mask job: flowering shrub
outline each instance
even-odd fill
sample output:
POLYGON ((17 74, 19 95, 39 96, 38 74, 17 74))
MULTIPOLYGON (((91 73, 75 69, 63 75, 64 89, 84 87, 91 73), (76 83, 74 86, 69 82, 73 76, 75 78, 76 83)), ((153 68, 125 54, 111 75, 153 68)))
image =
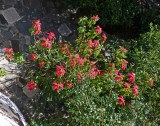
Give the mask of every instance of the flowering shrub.
MULTIPOLYGON (((100 19, 97 15, 90 18, 84 17, 79 19, 78 37, 76 40, 76 46, 69 42, 63 42, 59 43, 55 41, 56 37, 54 33, 50 32, 44 37, 40 39, 36 39, 36 35, 42 34, 41 27, 41 22, 38 20, 33 21, 33 25, 31 29, 31 35, 33 35, 35 39, 35 44, 30 46, 30 61, 32 65, 28 74, 30 78, 29 79, 27 84, 28 86, 28 90, 32 91, 37 87, 41 89, 43 94, 48 98, 53 100, 53 102, 63 101, 67 107, 67 111, 71 114, 70 118, 71 122, 77 125, 95 125, 99 124, 101 125, 110 124, 114 118, 117 122, 121 118, 125 115, 124 114, 120 115, 118 114, 124 113, 132 108, 136 111, 135 101, 138 99, 140 91, 139 84, 136 80, 136 75, 133 71, 129 71, 129 63, 126 58, 127 51, 123 46, 116 50, 111 50, 107 41, 107 37, 100 26, 95 26, 97 21, 100 19), (105 53, 110 49, 110 56, 106 56, 105 53), (115 113, 118 115, 118 119, 117 121, 115 113), (78 122, 77 124, 74 122, 78 122)), ((5 51, 7 58, 12 58, 12 53, 14 52, 5 51)), ((153 85, 152 81, 149 82, 153 85)))

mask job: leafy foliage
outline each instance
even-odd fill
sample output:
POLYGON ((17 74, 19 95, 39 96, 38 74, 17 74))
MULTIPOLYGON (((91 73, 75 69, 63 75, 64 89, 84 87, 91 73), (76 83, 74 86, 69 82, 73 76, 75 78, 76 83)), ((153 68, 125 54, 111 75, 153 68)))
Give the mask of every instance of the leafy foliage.
POLYGON ((144 82, 140 84, 142 88, 143 96, 142 96, 144 101, 147 105, 149 109, 149 114, 147 114, 148 118, 149 118, 152 120, 153 120, 159 124, 160 123, 159 116, 160 111, 159 107, 160 99, 160 87, 159 83, 160 67, 160 57, 159 53, 160 47, 160 41, 159 43, 160 37, 160 29, 158 25, 153 25, 151 22, 150 27, 150 31, 141 35, 138 39, 130 42, 129 46, 130 50, 128 54, 128 57, 132 65, 132 69, 134 69, 137 75, 141 75, 139 77, 141 76, 141 78, 136 78, 139 79, 146 78, 150 76, 154 81, 153 85, 149 85, 151 86, 151 89, 148 88, 149 82, 142 81, 144 82))

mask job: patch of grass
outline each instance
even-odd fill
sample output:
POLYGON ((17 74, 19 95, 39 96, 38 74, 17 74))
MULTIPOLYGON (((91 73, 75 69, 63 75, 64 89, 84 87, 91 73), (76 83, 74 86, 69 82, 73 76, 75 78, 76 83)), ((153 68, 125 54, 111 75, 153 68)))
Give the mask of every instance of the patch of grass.
POLYGON ((0 68, 0 77, 2 77, 6 75, 6 70, 4 68, 0 68))
POLYGON ((49 119, 39 120, 41 119, 32 120, 30 126, 67 126, 67 122, 66 124, 67 120, 65 119, 60 118, 57 118, 53 119, 49 119))

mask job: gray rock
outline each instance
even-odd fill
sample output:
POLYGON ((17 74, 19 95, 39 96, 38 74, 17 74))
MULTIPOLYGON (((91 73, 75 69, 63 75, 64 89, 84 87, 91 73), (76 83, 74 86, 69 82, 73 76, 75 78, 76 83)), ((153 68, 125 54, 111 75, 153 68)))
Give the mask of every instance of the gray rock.
POLYGON ((23 0, 23 4, 22 2, 23 6, 28 7, 30 3, 29 0, 23 0))
POLYGON ((2 30, 1 29, 1 34, 3 37, 4 38, 7 40, 10 40, 13 36, 13 35, 10 31, 2 30))
POLYGON ((19 40, 11 40, 11 44, 14 52, 20 52, 19 44, 19 40))
POLYGON ((2 0, 5 5, 14 5, 17 1, 18 0, 2 0))
POLYGON ((72 32, 65 23, 63 25, 62 23, 58 29, 58 31, 62 36, 66 36, 66 37, 70 35, 72 32))
POLYGON ((5 25, 7 25, 8 24, 6 20, 2 14, 0 14, 0 24, 5 25))
POLYGON ((40 93, 40 89, 37 88, 31 91, 28 90, 28 86, 26 85, 27 86, 23 87, 23 91, 25 95, 29 98, 33 98, 38 97, 36 96, 40 93))
POLYGON ((28 52, 29 50, 29 46, 25 44, 23 46, 23 50, 21 51, 25 52, 28 52))
POLYGON ((8 59, 7 61, 5 57, 1 57, 0 61, 0 65, 5 65, 9 64, 9 63, 8 59))
POLYGON ((29 21, 25 20, 21 21, 23 20, 21 20, 15 23, 16 28, 20 31, 18 32, 22 33, 24 35, 29 35, 29 31, 28 30, 32 25, 32 24, 31 20, 27 20, 29 21))
POLYGON ((9 40, 7 41, 6 39, 3 43, 3 46, 7 48, 10 47, 11 47, 11 41, 9 40))
POLYGON ((7 40, 4 38, 3 37, 0 33, 0 43, 3 43, 7 40))
POLYGON ((9 68, 13 70, 19 69, 18 68, 16 63, 11 63, 7 65, 9 66, 7 67, 11 67, 9 68))
POLYGON ((0 58, 4 56, 4 53, 0 53, 0 58))
POLYGON ((4 77, 0 77, 0 83, 2 83, 6 82, 5 75, 4 77))
POLYGON ((25 36, 26 44, 29 45, 31 44, 30 36, 25 36))
POLYGON ((5 87, 10 87, 10 86, 15 84, 16 83, 16 79, 14 79, 12 80, 9 81, 8 79, 7 82, 3 83, 5 87))
POLYGON ((3 65, 3 68, 7 71, 11 71, 10 67, 7 65, 3 65))
POLYGON ((8 24, 12 24, 16 22, 21 19, 21 18, 17 12, 15 8, 11 7, 12 8, 9 8, 5 10, 4 10, 1 12, 5 19, 8 23, 8 24))
POLYGON ((3 83, 0 83, 0 89, 3 90, 5 89, 5 87, 3 83))
POLYGON ((40 9, 42 7, 41 2, 41 0, 30 0, 30 4, 31 8, 40 9))
POLYGON ((0 125, 3 126, 3 125, 8 126, 27 126, 27 124, 21 112, 18 108, 8 97, 1 93, 0 94, 0 114, 1 112, 0 118, 1 122, 0 125))
POLYGON ((6 80, 12 80, 18 77, 18 75, 14 74, 7 74, 5 77, 6 80))
POLYGON ((21 88, 25 86, 20 82, 19 78, 17 78, 17 83, 16 83, 20 88, 21 86, 21 88))
POLYGON ((20 32, 18 30, 15 26, 11 26, 9 29, 9 31, 14 35, 12 36, 17 36, 15 35, 20 32))

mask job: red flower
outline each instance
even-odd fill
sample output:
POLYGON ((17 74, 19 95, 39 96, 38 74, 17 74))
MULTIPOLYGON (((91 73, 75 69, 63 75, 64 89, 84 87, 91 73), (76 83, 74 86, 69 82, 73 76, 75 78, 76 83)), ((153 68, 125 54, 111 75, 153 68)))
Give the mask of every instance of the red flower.
POLYGON ((41 47, 42 45, 45 49, 46 48, 50 49, 51 48, 51 44, 48 38, 46 39, 47 38, 42 38, 42 40, 41 47))
POLYGON ((31 91, 37 87, 37 84, 32 81, 27 83, 28 89, 30 91, 31 91))
POLYGON ((125 88, 130 88, 130 83, 126 82, 125 83, 125 88))
POLYGON ((13 53, 13 49, 11 48, 6 48, 2 50, 4 51, 2 52, 7 53, 13 53))
POLYGON ((40 60, 40 62, 38 64, 39 67, 44 68, 44 64, 45 64, 44 60, 40 60))
POLYGON ((97 14, 96 16, 92 16, 92 20, 97 21, 99 20, 99 16, 97 14))
POLYGON ((92 50, 90 49, 88 49, 88 53, 91 54, 92 54, 92 50))
POLYGON ((117 84, 121 83, 123 79, 123 77, 121 73, 120 74, 118 70, 115 71, 115 77, 116 75, 115 79, 117 82, 117 84))
POLYGON ((73 56, 70 60, 70 65, 71 67, 75 67, 76 66, 76 62, 73 56))
POLYGON ((150 87, 154 86, 153 85, 153 79, 151 77, 149 80, 150 87))
POLYGON ((123 108, 125 105, 125 101, 123 96, 121 95, 119 96, 118 97, 118 104, 122 106, 123 108))
POLYGON ((87 42, 89 48, 92 48, 93 47, 93 43, 92 40, 88 40, 88 44, 87 42))
POLYGON ((102 33, 102 29, 98 24, 96 27, 96 31, 99 35, 100 34, 102 33))
POLYGON ((61 52, 66 54, 68 57, 71 53, 68 48, 68 45, 66 44, 61 44, 60 46, 62 47, 61 52))
POLYGON ((123 47, 119 48, 123 51, 122 52, 126 53, 128 51, 123 47))
POLYGON ((55 34, 52 32, 47 33, 48 36, 46 37, 51 41, 52 41, 56 39, 55 34))
POLYGON ((30 55, 30 60, 33 61, 37 58, 37 55, 33 53, 30 55))
POLYGON ((133 93, 133 94, 136 98, 138 95, 138 90, 139 88, 135 83, 132 89, 133 93))
POLYGON ((115 67, 115 64, 113 63, 109 63, 110 68, 111 67, 115 67))
POLYGON ((77 63, 82 66, 84 65, 84 59, 82 58, 78 55, 76 59, 77 63))
POLYGON ((6 48, 2 51, 6 54, 6 59, 8 60, 13 58, 13 49, 11 48, 6 48))
POLYGON ((65 45, 61 45, 63 46, 61 50, 62 54, 63 53, 65 52, 65 54, 68 50, 68 45, 67 44, 63 44, 65 45))
POLYGON ((129 61, 123 60, 122 61, 122 68, 121 66, 122 70, 125 70, 127 66, 128 62, 129 61))
POLYGON ((73 85, 71 82, 66 82, 66 85, 71 89, 73 85))
POLYGON ((33 28, 35 28, 36 30, 36 28, 41 26, 41 24, 40 20, 33 20, 33 28))
POLYGON ((100 75, 101 71, 100 73, 100 69, 99 71, 98 68, 95 66, 93 66, 92 69, 89 70, 89 74, 88 75, 90 79, 94 79, 96 76, 100 75))
POLYGON ((60 66, 56 65, 56 73, 58 77, 60 77, 64 75, 65 73, 65 68, 62 66, 60 66))
POLYGON ((128 80, 132 83, 136 82, 135 81, 135 73, 132 72, 128 74, 128 80))
POLYGON ((52 82, 53 87, 56 92, 57 92, 61 89, 63 88, 63 84, 61 83, 58 84, 57 82, 52 82))
POLYGON ((82 72, 78 72, 77 77, 78 82, 81 83, 83 79, 84 74, 82 72))
POLYGON ((33 25, 34 31, 34 35, 38 35, 41 34, 41 24, 40 20, 33 20, 33 25))
POLYGON ((94 40, 93 45, 94 48, 97 49, 99 48, 99 40, 94 40))
POLYGON ((107 38, 106 34, 104 32, 102 35, 103 38, 103 42, 106 42, 107 38))

